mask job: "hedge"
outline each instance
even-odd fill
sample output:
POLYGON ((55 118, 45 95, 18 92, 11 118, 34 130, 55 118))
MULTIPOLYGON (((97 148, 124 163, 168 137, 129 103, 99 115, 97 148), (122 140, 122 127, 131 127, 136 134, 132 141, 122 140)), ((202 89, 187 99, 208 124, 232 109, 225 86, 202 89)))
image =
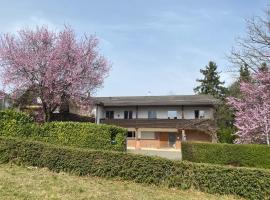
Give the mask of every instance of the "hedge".
POLYGON ((63 171, 77 174, 78 175, 89 175, 103 177, 112 177, 119 178, 123 180, 130 180, 141 183, 159 185, 184 189, 193 188, 205 192, 232 195, 238 195, 250 199, 270 199, 270 170, 245 168, 229 167, 218 165, 202 164, 187 162, 174 161, 162 158, 137 155, 122 152, 91 150, 68 147, 57 146, 45 143, 30 141, 24 141, 19 139, 0 137, 0 163, 14 162, 17 164, 30 165, 40 167, 45 167, 57 172, 63 171))
POLYGON ((253 144, 249 145, 239 144, 222 144, 190 142, 183 142, 182 145, 182 159, 184 160, 201 163, 207 163, 229 165, 250 167, 265 168, 270 169, 270 147, 263 145, 257 145, 253 144))
POLYGON ((0 119, 1 121, 6 120, 6 121, 10 120, 14 120, 17 121, 17 122, 22 124, 27 123, 31 123, 33 122, 33 118, 32 118, 27 114, 23 112, 18 112, 14 110, 9 109, 9 110, 0 111, 0 119))
POLYGON ((32 139, 40 141, 69 146, 84 148, 89 148, 107 150, 125 151, 126 147, 125 141, 126 139, 126 129, 121 128, 116 126, 108 125, 98 125, 93 123, 83 122, 85 123, 77 122, 50 122, 39 125, 39 124, 34 123, 31 117, 24 113, 11 110, 5 111, 0 111, 0 135, 7 136, 32 139))
POLYGON ((0 135, 17 137, 15 136, 26 137, 30 137, 34 134, 38 134, 39 129, 38 125, 34 123, 33 119, 27 114, 22 112, 18 112, 14 110, 3 110, 5 111, 0 111, 0 135))
POLYGON ((83 122, 49 122, 41 126, 41 130, 39 136, 42 140, 50 143, 83 148, 87 148, 104 150, 108 150, 125 151, 126 147, 125 143, 126 139, 126 130, 122 128, 116 126, 108 125, 99 125, 91 123, 83 122))

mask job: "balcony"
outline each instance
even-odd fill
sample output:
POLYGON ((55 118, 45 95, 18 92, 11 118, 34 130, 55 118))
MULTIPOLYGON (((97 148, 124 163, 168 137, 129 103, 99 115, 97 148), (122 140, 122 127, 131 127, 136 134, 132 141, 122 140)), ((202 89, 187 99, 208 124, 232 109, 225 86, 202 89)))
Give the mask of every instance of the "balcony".
POLYGON ((208 119, 102 119, 101 118, 100 123, 105 124, 115 125, 126 128, 168 128, 187 129, 204 129, 215 128, 215 124, 214 120, 208 119))

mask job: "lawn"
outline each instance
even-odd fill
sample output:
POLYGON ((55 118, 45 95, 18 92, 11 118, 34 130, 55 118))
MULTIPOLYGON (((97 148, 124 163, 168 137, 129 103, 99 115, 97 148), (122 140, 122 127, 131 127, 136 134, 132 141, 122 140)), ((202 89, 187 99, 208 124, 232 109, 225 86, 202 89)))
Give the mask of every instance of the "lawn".
POLYGON ((159 200, 163 199, 170 200, 187 200, 191 199, 210 200, 235 199, 231 196, 226 196, 212 195, 192 190, 188 190, 184 191, 154 186, 147 186, 126 181, 112 180, 94 177, 80 177, 63 173, 55 173, 45 169, 41 169, 33 167, 25 167, 8 164, 2 164, 0 167, 0 189, 1 199, 9 200, 10 199, 25 199, 29 200, 34 199, 66 199, 64 200, 83 199, 126 200, 138 199, 143 200, 159 200))

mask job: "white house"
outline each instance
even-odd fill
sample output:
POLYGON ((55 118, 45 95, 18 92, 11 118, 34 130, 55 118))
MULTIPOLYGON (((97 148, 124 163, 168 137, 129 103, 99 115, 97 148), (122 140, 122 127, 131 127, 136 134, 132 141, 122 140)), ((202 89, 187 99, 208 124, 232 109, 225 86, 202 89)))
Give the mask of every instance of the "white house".
POLYGON ((7 94, 2 91, 0 91, 0 110, 2 110, 10 107, 11 105, 11 101, 7 94))
POLYGON ((211 96, 205 95, 171 95, 169 96, 142 96, 120 97, 96 97, 95 99, 96 123, 100 123, 117 125, 128 129, 128 137, 127 144, 128 148, 142 149, 145 148, 180 148, 181 141, 201 141, 216 142, 215 107, 218 102, 216 99, 211 96))

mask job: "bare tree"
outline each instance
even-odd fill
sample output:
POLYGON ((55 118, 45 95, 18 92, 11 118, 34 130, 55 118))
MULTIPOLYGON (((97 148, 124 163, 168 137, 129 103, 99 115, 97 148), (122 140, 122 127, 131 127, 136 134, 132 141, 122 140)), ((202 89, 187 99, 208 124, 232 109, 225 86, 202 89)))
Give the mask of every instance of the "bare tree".
POLYGON ((247 33, 246 37, 240 38, 237 41, 237 45, 233 48, 229 59, 234 65, 238 67, 242 66, 246 66, 254 72, 257 72, 261 67, 270 66, 270 10, 265 12, 265 17, 254 17, 250 19, 246 20, 247 24, 247 33))

